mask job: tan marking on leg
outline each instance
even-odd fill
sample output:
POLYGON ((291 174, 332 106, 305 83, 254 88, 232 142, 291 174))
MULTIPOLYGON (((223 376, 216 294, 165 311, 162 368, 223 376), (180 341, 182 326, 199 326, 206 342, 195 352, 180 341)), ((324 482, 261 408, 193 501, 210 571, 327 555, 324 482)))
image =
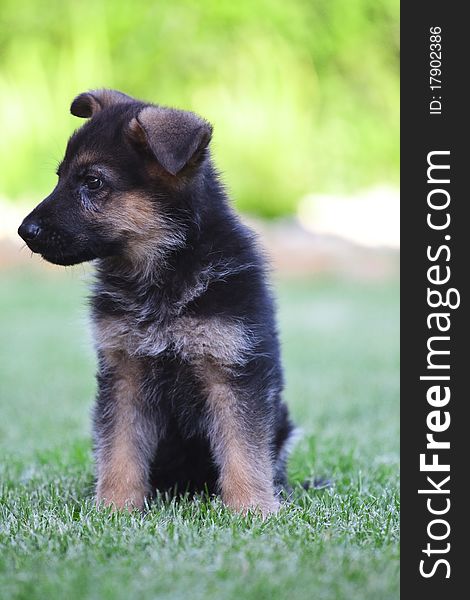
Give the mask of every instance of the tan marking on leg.
POLYGON ((139 391, 139 372, 135 361, 123 357, 123 354, 109 353, 106 358, 115 362, 119 373, 114 385, 115 405, 114 426, 112 434, 105 447, 98 450, 98 477, 96 495, 96 503, 120 509, 143 508, 145 496, 148 492, 145 469, 139 462, 135 441, 135 434, 136 402, 139 391))
POLYGON ((208 396, 208 404, 212 417, 210 432, 211 443, 216 460, 220 469, 219 485, 223 502, 236 511, 245 512, 250 509, 260 510, 263 516, 278 510, 279 502, 274 496, 272 463, 267 439, 255 439, 255 434, 247 437, 240 414, 236 393, 228 382, 221 369, 206 362, 202 371, 208 396))

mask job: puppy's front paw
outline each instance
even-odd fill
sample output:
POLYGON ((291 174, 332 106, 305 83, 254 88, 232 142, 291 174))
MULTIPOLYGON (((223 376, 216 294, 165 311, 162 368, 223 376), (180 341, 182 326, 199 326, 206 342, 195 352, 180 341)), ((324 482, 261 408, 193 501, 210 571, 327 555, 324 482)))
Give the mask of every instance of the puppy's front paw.
POLYGON ((122 490, 104 489, 98 491, 96 495, 95 502, 97 508, 110 508, 114 511, 122 511, 124 510, 131 511, 136 509, 143 510, 145 503, 145 493, 141 490, 129 490, 125 492, 122 490))
POLYGON ((280 508, 280 503, 274 496, 268 495, 261 497, 241 497, 237 495, 223 494, 222 499, 225 504, 231 509, 244 515, 251 511, 255 513, 260 513, 263 519, 267 517, 271 514, 277 513, 280 508))

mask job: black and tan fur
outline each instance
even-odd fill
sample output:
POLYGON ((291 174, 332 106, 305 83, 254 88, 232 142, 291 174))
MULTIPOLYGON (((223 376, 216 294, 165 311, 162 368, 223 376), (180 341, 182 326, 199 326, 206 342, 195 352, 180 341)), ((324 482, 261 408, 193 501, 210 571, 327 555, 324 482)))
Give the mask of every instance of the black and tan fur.
POLYGON ((96 501, 117 508, 140 507, 158 490, 218 492, 226 504, 236 510, 258 509, 264 514, 278 510, 279 492, 286 482, 286 449, 292 429, 286 408, 281 399, 282 373, 272 297, 266 282, 265 266, 251 231, 242 224, 230 206, 208 153, 212 127, 195 114, 141 102, 113 90, 99 90, 79 95, 71 105, 72 114, 89 119, 71 138, 59 170, 57 188, 22 222, 19 232, 31 249, 53 263, 66 265, 95 260, 96 278, 91 297, 91 311, 98 358, 98 393, 94 413, 94 437, 97 472, 96 501))

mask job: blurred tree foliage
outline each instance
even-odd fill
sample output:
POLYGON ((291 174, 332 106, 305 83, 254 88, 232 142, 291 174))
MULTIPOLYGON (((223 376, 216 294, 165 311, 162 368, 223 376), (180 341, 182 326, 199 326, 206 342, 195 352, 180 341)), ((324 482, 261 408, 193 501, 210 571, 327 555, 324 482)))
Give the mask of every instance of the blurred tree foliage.
POLYGON ((215 124, 214 155, 239 208, 271 217, 293 211, 302 195, 311 192, 346 192, 378 182, 396 183, 398 176, 398 80, 399 8, 397 0, 179 0, 172 2, 141 0, 50 0, 46 2, 0 0, 0 195, 13 200, 23 197, 35 202, 53 186, 55 162, 61 158, 66 138, 80 123, 68 114, 69 101, 79 92, 96 87, 113 87, 144 99, 195 110, 215 124))

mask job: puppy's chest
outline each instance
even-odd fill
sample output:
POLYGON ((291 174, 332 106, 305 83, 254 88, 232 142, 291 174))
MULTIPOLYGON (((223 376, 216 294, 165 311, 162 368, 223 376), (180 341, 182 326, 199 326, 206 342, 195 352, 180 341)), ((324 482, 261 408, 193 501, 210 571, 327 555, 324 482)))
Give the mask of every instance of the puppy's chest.
POLYGON ((170 353, 187 362, 194 362, 207 358, 227 365, 243 363, 252 340, 248 331, 241 323, 217 317, 204 318, 192 316, 180 316, 165 324, 154 322, 140 322, 130 316, 121 316, 117 317, 105 316, 95 319, 93 324, 95 342, 98 350, 105 355, 118 352, 123 353, 131 357, 158 357, 166 353, 170 353))

